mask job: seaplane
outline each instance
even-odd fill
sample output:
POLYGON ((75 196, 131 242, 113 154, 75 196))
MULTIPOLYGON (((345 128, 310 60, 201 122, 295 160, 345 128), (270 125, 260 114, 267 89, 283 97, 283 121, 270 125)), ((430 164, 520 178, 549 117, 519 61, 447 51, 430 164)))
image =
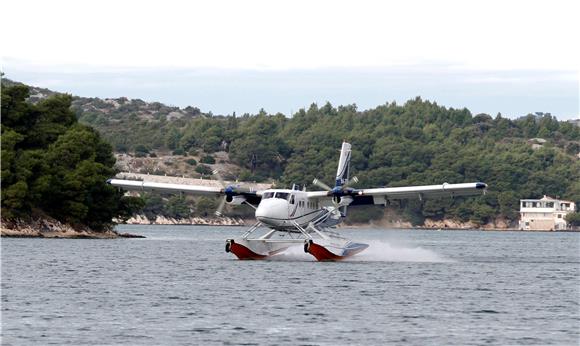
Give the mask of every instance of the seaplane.
POLYGON ((268 258, 282 253, 291 247, 300 246, 319 261, 336 261, 351 257, 368 248, 368 244, 353 241, 342 236, 335 229, 346 217, 347 207, 361 205, 388 205, 395 201, 416 199, 421 201, 433 198, 448 198, 479 195, 485 193, 487 185, 482 182, 401 187, 355 188, 351 186, 359 180, 355 177, 349 180, 351 152, 351 143, 342 142, 334 188, 317 179, 312 183, 322 189, 318 191, 308 191, 295 185, 290 189, 281 189, 275 188, 255 191, 240 184, 227 184, 217 170, 213 172, 222 187, 162 183, 137 180, 111 179, 107 181, 110 185, 126 190, 213 196, 222 196, 221 201, 215 213, 221 217, 225 205, 239 205, 246 204, 255 209, 256 222, 238 238, 226 240, 225 251, 234 254, 239 260, 259 260, 268 258))

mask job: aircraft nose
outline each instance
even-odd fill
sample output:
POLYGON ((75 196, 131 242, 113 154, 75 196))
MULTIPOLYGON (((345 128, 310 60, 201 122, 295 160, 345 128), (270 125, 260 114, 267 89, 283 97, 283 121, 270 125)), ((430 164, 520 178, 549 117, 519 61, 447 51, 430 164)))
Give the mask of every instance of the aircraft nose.
POLYGON ((255 213, 257 219, 261 221, 264 219, 285 219, 288 217, 287 206, 287 201, 280 199, 274 198, 270 198, 272 199, 262 200, 258 206, 255 213))

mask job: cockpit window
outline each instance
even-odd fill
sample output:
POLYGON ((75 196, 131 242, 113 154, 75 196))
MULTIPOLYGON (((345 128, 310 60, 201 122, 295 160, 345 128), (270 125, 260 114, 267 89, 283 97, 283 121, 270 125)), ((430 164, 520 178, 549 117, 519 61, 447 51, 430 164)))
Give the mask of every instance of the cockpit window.
POLYGON ((279 198, 282 199, 287 200, 289 196, 289 193, 283 192, 277 192, 275 196, 275 198, 279 198))
POLYGON ((267 192, 263 194, 262 199, 266 199, 271 198, 274 196, 274 192, 267 192))

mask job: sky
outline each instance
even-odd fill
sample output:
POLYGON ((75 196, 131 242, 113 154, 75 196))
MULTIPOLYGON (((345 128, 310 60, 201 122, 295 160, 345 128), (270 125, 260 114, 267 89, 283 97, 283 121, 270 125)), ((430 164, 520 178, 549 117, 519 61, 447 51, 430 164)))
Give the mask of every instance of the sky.
POLYGON ((502 114, 513 118, 533 112, 549 112, 561 119, 577 118, 579 114, 580 47, 579 42, 580 25, 577 19, 580 8, 578 1, 418 1, 197 1, 109 1, 49 1, 1 1, 3 28, 18 28, 4 31, 0 47, 1 69, 9 79, 83 96, 139 98, 183 107, 192 105, 215 114, 256 113, 261 107, 271 113, 281 112, 288 115, 313 103, 356 104, 361 111, 392 101, 402 103, 417 96, 454 108, 466 107, 474 113, 502 114))

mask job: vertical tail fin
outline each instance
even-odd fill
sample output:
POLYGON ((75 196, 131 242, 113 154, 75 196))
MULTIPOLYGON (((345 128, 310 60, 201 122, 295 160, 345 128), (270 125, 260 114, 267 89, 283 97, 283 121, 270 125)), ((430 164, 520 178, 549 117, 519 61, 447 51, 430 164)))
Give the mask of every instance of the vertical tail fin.
POLYGON ((351 144, 343 141, 342 145, 340 157, 336 176, 335 185, 336 187, 344 185, 348 183, 349 175, 350 164, 351 154, 351 144))
MULTIPOLYGON (((335 182, 335 187, 340 187, 348 184, 349 174, 350 169, 351 149, 351 144, 347 143, 348 142, 343 142, 342 144, 338 167, 335 182)), ((340 207, 341 216, 346 218, 347 206, 342 206, 344 207, 340 207)))

